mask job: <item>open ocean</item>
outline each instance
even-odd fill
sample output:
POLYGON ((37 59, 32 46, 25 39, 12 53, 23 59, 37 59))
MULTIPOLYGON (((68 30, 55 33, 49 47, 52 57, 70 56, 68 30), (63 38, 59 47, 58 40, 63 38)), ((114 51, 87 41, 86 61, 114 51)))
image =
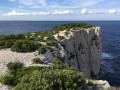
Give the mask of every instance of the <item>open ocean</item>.
MULTIPOLYGON (((102 61, 102 65, 100 74, 96 77, 94 79, 106 80, 111 84, 109 85, 120 86, 120 21, 79 21, 81 22, 85 22, 91 24, 97 25, 101 27, 102 29, 102 38, 103 46, 102 61)), ((33 32, 45 30, 50 29, 55 26, 58 25, 71 22, 76 22, 74 21, 0 21, 0 34, 9 34, 22 33, 33 32)))

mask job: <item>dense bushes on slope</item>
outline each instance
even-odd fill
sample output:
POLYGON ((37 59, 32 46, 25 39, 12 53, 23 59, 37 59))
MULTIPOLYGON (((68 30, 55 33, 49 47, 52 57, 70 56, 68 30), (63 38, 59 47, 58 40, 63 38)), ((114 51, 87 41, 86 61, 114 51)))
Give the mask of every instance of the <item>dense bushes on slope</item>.
MULTIPOLYGON (((42 67, 38 66, 34 66, 26 67, 18 68, 15 70, 10 70, 10 72, 9 73, 2 76, 0 76, 0 82, 4 84, 14 86, 13 89, 14 90, 79 90, 83 88, 86 84, 86 78, 84 74, 82 73, 77 73, 74 69, 70 67, 70 68, 68 67, 58 59, 56 58, 54 59, 55 65, 51 66, 42 67), (60 62, 58 63, 55 62, 60 62)), ((15 63, 11 63, 11 64, 13 67, 15 63)), ((19 63, 18 66, 19 67, 19 63)))
POLYGON ((24 64, 20 62, 10 62, 5 66, 9 67, 7 68, 11 70, 17 71, 17 69, 19 69, 23 68, 24 64))
POLYGON ((35 42, 27 40, 17 40, 13 45, 11 48, 12 51, 21 52, 30 52, 38 49, 39 45, 37 42, 35 42))
POLYGON ((0 77, 0 82, 5 85, 7 85, 14 86, 16 82, 15 81, 16 78, 14 77, 15 76, 9 73, 7 74, 6 74, 0 77))
POLYGON ((0 41, 0 49, 7 48, 9 48, 13 45, 15 40, 2 40, 4 41, 0 41))
POLYGON ((47 50, 48 47, 44 45, 40 47, 39 46, 38 53, 40 54, 44 54, 47 50))
POLYGON ((59 59, 55 57, 51 62, 51 63, 55 65, 59 65, 62 64, 62 60, 59 60, 59 59))
POLYGON ((35 58, 31 61, 34 63, 39 64, 43 64, 44 62, 39 58, 35 58))
POLYGON ((7 40, 20 39, 25 39, 25 35, 21 33, 17 33, 19 34, 10 34, 4 35, 0 35, 0 40, 7 40))
POLYGON ((82 73, 77 73, 76 71, 68 70, 58 70, 60 69, 52 70, 48 70, 44 69, 40 71, 36 71, 32 72, 33 73, 29 75, 25 75, 20 79, 21 81, 22 82, 18 83, 14 89, 15 90, 68 90, 66 89, 70 90, 68 89, 75 90, 80 90, 85 84, 86 80, 84 76, 85 75, 80 74, 82 73))

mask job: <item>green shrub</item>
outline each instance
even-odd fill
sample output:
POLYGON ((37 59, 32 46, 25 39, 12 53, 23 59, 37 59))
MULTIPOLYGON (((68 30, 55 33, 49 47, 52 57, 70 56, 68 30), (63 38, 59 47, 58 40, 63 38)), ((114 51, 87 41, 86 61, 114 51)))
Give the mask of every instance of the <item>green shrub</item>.
POLYGON ((60 64, 64 63, 63 62, 57 58, 56 57, 50 62, 53 63, 55 65, 60 64))
POLYGON ((17 33, 19 34, 15 34, 15 38, 18 39, 25 39, 25 35, 21 33, 17 33))
POLYGON ((6 65, 8 68, 8 69, 17 71, 15 70, 20 69, 24 67, 24 64, 20 62, 10 62, 6 65))
POLYGON ((4 35, 0 35, 0 40, 7 40, 20 39, 25 39, 25 35, 21 33, 17 33, 19 34, 10 34, 4 35))
POLYGON ((47 46, 42 45, 44 46, 39 47, 38 52, 40 54, 45 54, 43 53, 47 52, 47 46))
POLYGON ((9 48, 13 45, 15 40, 4 40, 0 41, 0 49, 9 48))
POLYGON ((43 64, 44 62, 39 58, 35 58, 31 61, 37 64, 43 64))
POLYGON ((68 31, 66 31, 65 34, 67 36, 71 33, 68 31))
POLYGON ((15 39, 15 35, 13 34, 8 34, 3 38, 6 40, 15 39))
MULTIPOLYGON (((54 63, 57 65, 43 67, 37 66, 33 66, 20 68, 16 69, 16 71, 12 69, 11 68, 9 73, 4 75, 0 77, 0 83, 1 81, 4 85, 5 84, 12 86, 16 86, 12 89, 15 90, 58 90, 60 89, 65 90, 69 89, 67 90, 81 90, 86 84, 86 78, 84 74, 82 73, 77 73, 71 66, 70 68, 68 67, 63 63, 56 58, 57 63, 54 63)), ((8 66, 10 66, 9 64, 8 66)))
POLYGON ((2 84, 9 85, 14 85, 15 84, 14 80, 15 82, 15 78, 14 75, 12 75, 8 73, 9 74, 6 74, 2 76, 0 76, 0 81, 2 84))
POLYGON ((88 86, 93 86, 93 81, 89 80, 88 81, 88 86))
POLYGON ((68 67, 63 63, 60 64, 54 65, 51 67, 54 69, 66 69, 68 67))
POLYGON ((62 36, 58 36, 59 41, 60 40, 63 40, 65 38, 62 36))
POLYGON ((75 89, 73 90, 78 90, 82 89, 85 84, 86 80, 86 77, 81 73, 77 73, 76 71, 66 70, 59 70, 61 69, 51 70, 43 69, 40 71, 35 71, 29 75, 25 75, 20 79, 20 83, 19 83, 15 86, 14 90, 61 90, 59 89, 63 90, 67 90, 67 89, 71 90, 75 89))
POLYGON ((47 36, 47 40, 51 41, 55 41, 55 37, 51 35, 48 37, 47 36))
POLYGON ((4 40, 5 35, 1 34, 0 36, 0 40, 4 40))
POLYGON ((34 51, 38 49, 39 45, 36 41, 36 43, 32 41, 26 40, 17 40, 13 45, 11 48, 12 51, 21 52, 30 52, 34 51))

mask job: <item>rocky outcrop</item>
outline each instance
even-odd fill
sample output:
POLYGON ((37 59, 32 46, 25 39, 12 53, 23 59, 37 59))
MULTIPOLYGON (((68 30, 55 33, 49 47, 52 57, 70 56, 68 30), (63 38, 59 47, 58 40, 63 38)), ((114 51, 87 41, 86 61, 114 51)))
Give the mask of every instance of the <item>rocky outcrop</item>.
MULTIPOLYGON (((62 40, 59 44, 59 48, 53 47, 53 51, 52 52, 48 51, 43 55, 41 56, 44 58, 40 58, 46 60, 44 61, 49 61, 53 60, 54 57, 57 57, 64 58, 66 65, 74 67, 78 72, 84 72, 84 74, 88 77, 93 76, 97 76, 99 74, 101 63, 102 46, 101 33, 101 28, 99 27, 91 27, 93 28, 85 29, 81 29, 75 30, 71 29, 69 33, 71 33, 68 36, 64 35, 64 33, 66 30, 59 32, 60 37, 61 36, 63 36, 66 38, 62 40)), ((57 38, 57 34, 53 37, 57 38)))
POLYGON ((109 83, 105 80, 106 81, 100 80, 92 80, 94 85, 96 85, 96 90, 108 90, 110 87, 109 83))
POLYGON ((98 75, 100 70, 101 62, 102 47, 101 36, 101 28, 99 27, 94 27, 92 28, 86 29, 74 30, 69 37, 69 38, 64 39, 61 43, 62 43, 62 46, 64 46, 65 52, 65 62, 68 66, 72 66, 73 67, 79 72, 84 72, 84 73, 87 77, 94 76, 98 75))
MULTIPOLYGON (((98 75, 100 71, 101 61, 102 47, 101 32, 101 28, 99 27, 91 27, 93 28, 85 29, 81 29, 75 30, 71 29, 68 36, 65 36, 65 34, 66 30, 59 32, 59 36, 64 36, 66 38, 61 41, 58 41, 58 47, 54 46, 53 48, 48 50, 45 54, 38 55, 38 51, 30 53, 18 53, 10 51, 9 49, 1 50, 0 67, 1 72, 0 74, 3 74, 7 72, 8 70, 6 66, 6 65, 8 62, 9 61, 20 61, 25 63, 25 66, 37 66, 31 62, 32 59, 38 57, 46 63, 45 65, 39 65, 42 66, 48 66, 52 64, 48 64, 54 57, 58 57, 65 60, 65 64, 71 67, 74 67, 78 72, 82 72, 89 78, 92 74, 92 76, 96 76, 98 75), (47 64, 49 65, 46 65, 47 64)), ((99 88, 104 88, 102 89, 94 89, 97 90, 105 90, 109 87, 110 87, 107 81, 93 81, 97 86, 99 88)), ((0 84, 0 88, 4 87, 2 88, 5 90, 10 90, 10 87, 8 87, 4 85, 0 84)), ((56 38, 57 38, 57 34, 53 36, 56 38)), ((92 90, 90 89, 89 89, 87 90, 92 90)))

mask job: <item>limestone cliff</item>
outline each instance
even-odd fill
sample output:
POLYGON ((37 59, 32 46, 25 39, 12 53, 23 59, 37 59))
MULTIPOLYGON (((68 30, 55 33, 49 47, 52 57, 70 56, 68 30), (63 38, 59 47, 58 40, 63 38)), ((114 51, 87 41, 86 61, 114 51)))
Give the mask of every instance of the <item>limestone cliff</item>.
POLYGON ((101 40, 101 31, 100 27, 95 27, 97 28, 83 29, 79 30, 75 30, 69 38, 70 39, 64 39, 61 43, 65 45, 65 50, 66 52, 65 57, 65 61, 68 66, 70 66, 74 67, 77 71, 82 72, 84 72, 87 77, 89 77, 91 75, 95 76, 99 74, 101 62, 102 45, 101 40))
POLYGON ((65 61, 66 65, 74 67, 78 72, 84 72, 87 77, 93 76, 97 76, 99 74, 101 63, 102 46, 101 33, 101 28, 99 27, 91 27, 93 28, 86 29, 82 28, 84 29, 73 30, 72 28, 70 34, 67 36, 66 37, 63 33, 64 31, 59 32, 59 35, 64 36, 65 36, 65 39, 62 40, 59 45, 60 49, 58 49, 54 47, 54 51, 52 52, 49 51, 44 54, 42 59, 49 61, 53 59, 53 57, 60 57, 65 59, 65 61))

